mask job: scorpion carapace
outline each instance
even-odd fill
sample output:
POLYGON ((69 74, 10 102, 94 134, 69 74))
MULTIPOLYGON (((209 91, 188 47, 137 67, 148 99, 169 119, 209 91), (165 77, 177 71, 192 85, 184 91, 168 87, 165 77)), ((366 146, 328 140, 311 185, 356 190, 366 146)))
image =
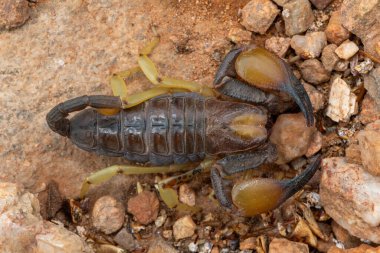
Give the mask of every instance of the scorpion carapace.
POLYGON ((295 78, 289 67, 284 61, 265 50, 255 47, 244 47, 233 50, 227 55, 216 75, 214 83, 216 90, 222 94, 245 102, 220 100, 218 93, 213 89, 197 83, 160 76, 154 64, 148 56, 158 42, 158 37, 140 51, 138 60, 139 66, 113 75, 111 79, 111 85, 114 96, 95 95, 78 97, 55 106, 47 115, 47 123, 52 130, 70 139, 80 148, 103 155, 124 157, 130 161, 148 166, 120 165, 111 166, 89 176, 82 185, 81 198, 86 194, 91 184, 98 184, 119 173, 127 174, 163 173, 187 170, 196 163, 195 168, 185 173, 162 180, 156 186, 165 201, 163 186, 172 181, 185 179, 207 169, 211 171, 211 180, 215 195, 223 206, 229 208, 236 208, 244 214, 250 216, 274 209, 304 186, 319 167, 320 157, 316 158, 302 173, 291 180, 282 181, 256 178, 236 184, 232 190, 225 187, 224 177, 246 170, 256 168, 262 164, 274 162, 277 157, 276 147, 267 140, 267 125, 268 111, 277 114, 292 106, 294 100, 298 104, 305 116, 307 125, 314 125, 313 111, 309 98, 300 82, 295 78), (141 71, 156 87, 137 94, 127 95, 125 80, 135 73, 141 71), (70 119, 68 114, 80 111, 70 119), (265 92, 270 90, 275 94, 269 94, 265 92))

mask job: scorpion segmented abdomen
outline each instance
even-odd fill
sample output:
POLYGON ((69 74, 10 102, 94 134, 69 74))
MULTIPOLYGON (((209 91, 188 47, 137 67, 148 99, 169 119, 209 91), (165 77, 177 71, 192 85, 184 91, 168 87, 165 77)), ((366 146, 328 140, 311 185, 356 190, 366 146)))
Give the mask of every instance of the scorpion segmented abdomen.
POLYGON ((145 163, 147 162, 157 165, 161 165, 175 163, 185 163, 191 161, 199 161, 204 159, 205 155, 205 118, 204 113, 205 101, 202 96, 192 93, 179 93, 177 94, 160 96, 152 99, 139 106, 123 111, 122 122, 124 129, 125 157, 129 160, 145 163))

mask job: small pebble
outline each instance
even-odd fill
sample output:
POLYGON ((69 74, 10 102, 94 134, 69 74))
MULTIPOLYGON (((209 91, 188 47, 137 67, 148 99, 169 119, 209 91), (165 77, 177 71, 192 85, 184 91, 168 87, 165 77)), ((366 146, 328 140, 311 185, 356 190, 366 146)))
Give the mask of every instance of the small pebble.
POLYGON ((339 11, 334 11, 331 16, 328 24, 325 30, 326 37, 329 42, 334 44, 339 45, 344 41, 348 39, 350 35, 350 32, 343 26, 342 21, 341 15, 339 11))
POLYGON ((323 48, 321 59, 323 65, 326 70, 330 72, 334 69, 336 65, 340 60, 340 58, 336 55, 335 51, 337 47, 335 44, 330 44, 323 48))
POLYGON ((190 252, 198 252, 198 246, 195 242, 191 242, 190 244, 189 242, 188 248, 190 252))
POLYGON ((173 228, 173 234, 175 238, 175 240, 179 240, 185 238, 191 237, 194 233, 196 228, 196 225, 189 214, 179 219, 174 223, 173 228))
POLYGON ((303 85, 309 97, 313 107, 313 111, 316 112, 323 108, 325 102, 325 98, 324 95, 313 86, 307 83, 303 82, 303 85))
POLYGON ((241 24, 248 30, 251 31, 262 34, 264 34, 271 25, 279 12, 279 10, 276 5, 269 0, 252 0, 244 6, 241 12, 242 16, 241 24))
POLYGON ((367 124, 375 121, 380 119, 380 107, 377 107, 376 103, 375 105, 375 100, 368 94, 366 94, 362 102, 361 111, 359 117, 360 122, 363 124, 367 124))
POLYGON ((301 56, 304 59, 309 59, 318 57, 321 53, 323 48, 327 45, 327 41, 326 36, 324 32, 310 32, 312 33, 307 33, 305 36, 301 35, 296 35, 292 37, 291 42, 291 47, 296 51, 297 55, 301 56))
POLYGON ((228 34, 228 39, 232 42, 238 44, 242 44, 249 43, 251 40, 251 32, 243 29, 234 27, 235 28, 231 28, 228 34))
POLYGON ((315 59, 308 59, 310 60, 305 60, 300 66, 302 77, 305 81, 306 81, 313 84, 320 84, 326 82, 330 79, 330 72, 325 69, 323 65, 319 60, 315 59))
POLYGON ((125 249, 129 251, 133 251, 140 246, 137 240, 133 237, 131 233, 130 233, 124 228, 118 232, 114 238, 115 242, 119 245, 125 249))
POLYGON ((342 59, 347 60, 349 59, 356 54, 359 50, 358 46, 353 42, 351 41, 344 41, 335 51, 335 53, 342 59))
POLYGON ((294 159, 302 156, 306 153, 313 136, 316 131, 317 131, 315 127, 307 127, 305 119, 302 113, 298 113, 296 114, 281 114, 277 119, 272 129, 272 133, 270 137, 271 142, 276 145, 278 152, 278 158, 276 162, 278 164, 284 164, 294 159))
POLYGON ((278 37, 271 37, 265 41, 265 48, 270 51, 274 53, 280 57, 284 57, 286 54, 290 46, 290 42, 291 40, 290 38, 278 37))
POLYGON ((269 252, 272 253, 282 253, 286 252, 293 253, 309 253, 309 249, 307 244, 303 243, 295 242, 285 239, 279 238, 274 238, 271 242, 269 246, 269 252))
POLYGON ((364 130, 362 130, 358 133, 358 137, 359 145, 361 152, 361 160, 364 168, 370 173, 375 176, 380 176, 380 119, 374 122, 367 125, 364 130))
POLYGON ((30 15, 30 9, 28 5, 28 1, 24 0, 3 0, 1 1, 0 2, 0 30, 3 29, 10 29, 18 27, 22 25, 29 19, 30 15))
POLYGON ((367 91, 367 95, 368 94, 373 98, 376 105, 377 105, 378 109, 380 109, 380 67, 376 67, 369 72, 369 74, 364 76, 364 86, 367 91))
POLYGON ((356 99, 356 96, 352 93, 350 88, 348 84, 342 79, 338 77, 339 78, 335 78, 331 86, 329 97, 328 105, 326 115, 336 122, 342 121, 347 122, 351 116, 357 113, 358 107, 356 99))
POLYGON ((168 243, 161 239, 156 239, 151 245, 149 248, 148 253, 178 253, 178 251, 174 248, 168 244, 168 243))
POLYGON ((164 230, 162 233, 163 237, 166 239, 170 240, 173 236, 173 230, 164 230))
POLYGON ((96 201, 93 208, 92 215, 92 219, 94 227, 95 227, 106 234, 112 233, 120 229, 124 223, 125 214, 125 210, 123 205, 118 201, 114 198, 110 196, 103 196, 96 201))
POLYGON ((159 215, 155 221, 155 226, 157 227, 161 227, 165 222, 167 218, 167 215, 164 209, 162 210, 161 211, 160 217, 159 215))
POLYGON ((134 215, 135 219, 140 223, 146 225, 152 222, 157 219, 158 214, 159 210, 159 201, 155 193, 153 192, 147 191, 143 191, 136 196, 129 199, 128 204, 128 212, 134 215))
POLYGON ((308 148, 305 154, 306 157, 310 157, 317 153, 317 152, 321 150, 322 146, 323 136, 318 130, 317 132, 315 132, 310 143, 308 148))
POLYGON ((188 184, 182 184, 179 188, 179 199, 181 202, 190 206, 195 206, 195 192, 190 188, 188 184))
POLYGON ((240 242, 240 250, 251 250, 256 249, 256 237, 250 237, 240 242))
POLYGON ((290 1, 286 2, 283 6, 282 16, 284 20, 285 24, 285 30, 287 35, 290 36, 304 32, 311 26, 314 21, 314 16, 312 11, 311 6, 308 0, 299 0, 297 1, 290 1))

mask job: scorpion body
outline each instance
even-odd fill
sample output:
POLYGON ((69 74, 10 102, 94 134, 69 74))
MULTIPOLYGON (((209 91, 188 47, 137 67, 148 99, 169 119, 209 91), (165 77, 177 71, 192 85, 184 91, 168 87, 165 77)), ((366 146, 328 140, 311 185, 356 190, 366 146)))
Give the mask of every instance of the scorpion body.
POLYGON ((154 64, 148 56, 160 39, 156 38, 140 51, 138 59, 139 66, 114 74, 110 82, 114 96, 96 95, 78 97, 58 104, 47 115, 47 123, 52 130, 68 138, 81 149, 103 155, 123 157, 132 162, 148 166, 124 165, 113 165, 91 175, 85 179, 82 185, 80 196, 84 198, 91 184, 99 184, 120 173, 126 174, 165 173, 183 170, 195 165, 193 169, 182 174, 170 177, 158 182, 156 186, 164 202, 172 208, 173 193, 163 187, 176 180, 188 179, 205 170, 210 170, 210 176, 215 195, 223 207, 237 210, 244 215, 251 216, 273 210, 293 195, 307 183, 319 167, 320 159, 318 154, 302 173, 290 180, 261 179, 255 178, 236 183, 231 190, 226 177, 244 171, 256 168, 265 163, 273 163, 277 158, 277 148, 268 141, 267 119, 268 113, 276 115, 285 111, 297 104, 305 117, 305 124, 310 127, 314 126, 313 108, 307 93, 286 62, 264 49, 253 45, 240 47, 231 50, 224 58, 215 76, 213 89, 194 82, 160 76, 154 64), (141 72, 156 86, 149 90, 128 96, 125 80, 137 72, 141 72), (222 100, 223 95, 240 101, 222 100), (72 117, 67 117, 74 112, 79 112, 72 117))
MULTIPOLYGON (((207 156, 215 156, 253 149, 265 142, 267 136, 265 127, 267 115, 265 110, 259 107, 244 103, 218 100, 204 97, 196 93, 179 93, 175 94, 158 96, 131 108, 122 110, 113 115, 104 115, 92 108, 83 110, 74 116, 70 121, 68 136, 77 146, 85 150, 108 156, 121 156, 132 162, 155 165, 166 165, 176 163, 182 163, 202 161, 207 156), (251 138, 239 131, 248 121, 238 121, 239 117, 244 117, 248 120, 251 138)), ((47 118, 51 118, 64 108, 77 103, 69 100, 65 104, 61 104, 51 111, 47 118)))

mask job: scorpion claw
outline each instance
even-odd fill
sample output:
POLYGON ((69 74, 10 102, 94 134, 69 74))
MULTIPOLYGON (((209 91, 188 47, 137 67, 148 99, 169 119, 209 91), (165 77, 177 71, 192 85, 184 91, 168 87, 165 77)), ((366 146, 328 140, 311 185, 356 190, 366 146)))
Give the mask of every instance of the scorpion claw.
POLYGON ((233 203, 244 216, 253 216, 258 214, 267 212, 276 208, 279 206, 301 189, 312 177, 319 167, 321 161, 320 156, 317 156, 313 163, 306 168, 301 174, 290 180, 282 180, 282 181, 266 178, 258 178, 249 180, 236 184, 233 188, 231 192, 233 203))
POLYGON ((300 109, 303 113, 306 120, 307 126, 311 126, 314 125, 313 107, 312 106, 310 99, 303 86, 300 82, 293 74, 288 66, 284 66, 287 72, 289 81, 283 84, 281 88, 280 89, 290 95, 299 107, 300 109))

